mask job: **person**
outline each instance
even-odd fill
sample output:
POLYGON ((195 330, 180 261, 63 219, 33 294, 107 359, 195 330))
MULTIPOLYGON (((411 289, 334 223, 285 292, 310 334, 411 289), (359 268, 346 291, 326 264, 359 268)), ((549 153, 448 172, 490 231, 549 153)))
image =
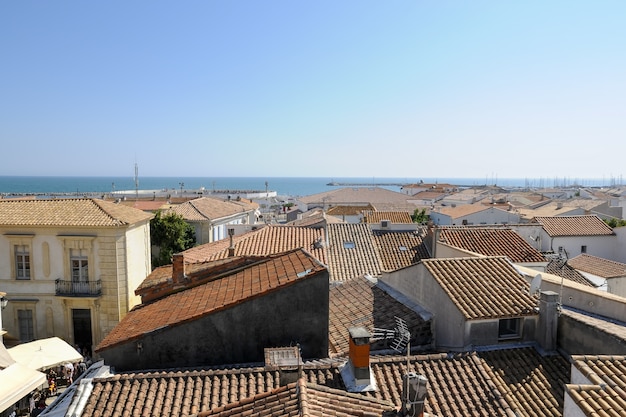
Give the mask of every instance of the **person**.
POLYGON ((45 401, 43 398, 38 401, 37 406, 31 413, 31 417, 35 417, 42 413, 45 410, 46 406, 45 401))
POLYGON ((69 362, 64 365, 64 370, 65 376, 68 382, 68 385, 71 385, 73 381, 73 379, 74 367, 72 363, 69 362))

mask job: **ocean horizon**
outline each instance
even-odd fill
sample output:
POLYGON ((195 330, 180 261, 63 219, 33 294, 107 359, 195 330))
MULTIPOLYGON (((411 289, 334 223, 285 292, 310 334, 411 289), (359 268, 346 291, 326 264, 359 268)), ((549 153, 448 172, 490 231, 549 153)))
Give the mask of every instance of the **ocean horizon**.
POLYGON ((186 191, 197 190, 220 191, 225 190, 274 191, 279 195, 302 196, 311 195, 354 184, 381 187, 395 191, 401 191, 401 185, 420 183, 442 183, 465 186, 497 185, 503 187, 546 188, 578 185, 589 187, 594 187, 615 185, 614 179, 600 179, 538 178, 534 179, 524 178, 447 178, 369 177, 222 177, 137 177, 137 184, 134 177, 80 176, 0 176, 0 195, 74 194, 79 195, 98 193, 107 194, 134 190, 151 191, 186 191))

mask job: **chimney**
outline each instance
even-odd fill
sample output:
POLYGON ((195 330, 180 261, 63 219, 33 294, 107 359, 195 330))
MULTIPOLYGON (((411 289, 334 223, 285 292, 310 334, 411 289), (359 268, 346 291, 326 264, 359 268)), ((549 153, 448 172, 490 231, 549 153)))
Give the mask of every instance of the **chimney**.
POLYGON ((559 294, 553 291, 541 291, 540 295, 539 310, 539 320, 537 330, 537 341, 541 347, 543 349, 548 352, 555 351, 557 346, 557 335, 559 302, 558 304, 559 294))
POLYGON ((427 395, 427 380, 425 376, 410 372, 410 373, 403 375, 403 384, 402 407, 401 412, 403 416, 424 417, 425 402, 427 395))
POLYGON ((348 329, 350 337, 349 344, 349 361, 354 375, 355 385, 370 385, 370 379, 369 357, 370 351, 370 334, 364 327, 353 327, 348 329))
POLYGON ((233 241, 234 231, 235 233, 234 228, 228 228, 228 233, 230 240, 230 245, 228 249, 228 257, 234 257, 235 253, 235 249, 233 241))
POLYGON ((183 253, 177 253, 172 256, 172 281, 175 283, 184 283, 186 278, 184 257, 183 253))

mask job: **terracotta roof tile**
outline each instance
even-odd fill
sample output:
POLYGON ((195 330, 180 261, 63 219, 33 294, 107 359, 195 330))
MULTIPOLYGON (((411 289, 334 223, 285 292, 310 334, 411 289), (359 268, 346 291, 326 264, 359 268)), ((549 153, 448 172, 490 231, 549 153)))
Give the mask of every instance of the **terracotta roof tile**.
MULTIPOLYGON (((175 326, 186 321, 201 317, 237 304, 252 297, 271 292, 300 280, 313 276, 325 268, 309 255, 300 250, 266 258, 242 271, 236 270, 237 272, 192 288, 177 292, 148 304, 136 306, 122 320, 102 341, 95 350, 99 351, 136 338, 145 333, 167 326, 175 326), (301 272, 311 270, 307 275, 297 276, 301 272)), ((205 267, 210 269, 210 265, 205 267)))
POLYGON ((486 256, 506 256, 514 263, 547 262, 542 254, 535 249, 516 232, 513 230, 504 228, 472 227, 445 227, 440 229, 439 240, 456 247, 486 256))
POLYGON ((483 366, 487 369, 499 391, 504 394, 507 402, 517 415, 527 415, 541 417, 561 416, 563 412, 564 385, 569 379, 569 364, 561 355, 541 356, 532 348, 520 348, 522 349, 498 350, 488 351, 477 353, 483 361, 483 366))
POLYGON ((412 218, 410 213, 406 211, 369 211, 364 214, 364 223, 379 223, 383 220, 388 220, 394 223, 405 223, 412 224, 413 222, 412 218))
POLYGON ((335 216, 354 216, 362 214, 365 211, 370 211, 374 208, 370 203, 365 205, 337 205, 329 208, 326 212, 328 215, 335 216))
POLYGON ((491 207, 478 203, 472 204, 463 204, 452 206, 446 206, 438 208, 437 211, 452 218, 457 218, 471 214, 474 214, 483 211, 487 210, 491 207))
MULTIPOLYGON (((355 326, 361 326, 371 330, 375 328, 387 328, 391 329, 396 326, 395 317, 401 318, 406 322, 411 334, 411 345, 415 347, 429 345, 432 341, 432 335, 430 321, 425 319, 418 313, 397 300, 380 286, 364 278, 358 278, 332 287, 330 291, 329 304, 329 350, 331 355, 344 355, 348 353, 349 340, 348 329, 355 326)), ((383 341, 372 343, 371 350, 387 349, 390 347, 383 341)))
MULTIPOLYGON (((371 357, 370 365, 378 387, 377 391, 355 394, 335 391, 346 390, 338 370, 343 361, 325 363, 304 363, 303 375, 307 382, 306 390, 313 384, 322 385, 328 388, 315 387, 317 398, 306 397, 304 404, 326 412, 328 416, 344 402, 346 408, 365 400, 364 408, 380 404, 399 407, 402 401, 402 375, 408 371, 427 376, 429 397, 426 403, 426 412, 440 417, 493 416, 512 416, 514 409, 521 417, 562 415, 563 382, 569 381, 569 367, 562 357, 541 357, 533 348, 499 350, 491 353, 412 355, 408 359, 405 355, 371 357), (550 415, 556 403, 558 412, 550 415), (533 401, 535 406, 526 402, 533 401)), ((93 380, 93 389, 87 400, 82 416, 108 417, 115 415, 193 415, 202 412, 221 412, 268 397, 273 390, 280 390, 280 372, 259 367, 247 368, 167 371, 124 374, 93 380)), ((261 401, 259 409, 267 411, 261 401)))
POLYGON ((566 261, 558 259, 551 259, 546 268, 546 272, 550 274, 559 276, 571 281, 595 288, 596 286, 588 280, 581 274, 572 267, 568 265, 566 261))
MULTIPOLYGON (((326 263, 326 255, 323 243, 325 241, 324 228, 311 228, 295 226, 268 225, 257 230, 232 237, 235 248, 235 256, 255 255, 264 256, 301 248, 305 249, 322 262, 326 263)), ((230 245, 229 238, 195 247, 184 252, 185 260, 189 263, 228 258, 228 249, 230 245)))
POLYGON ((568 265, 578 270, 604 278, 613 278, 626 276, 626 264, 586 254, 581 254, 567 261, 568 265))
POLYGON ((413 231, 409 232, 393 231, 374 231, 371 237, 379 255, 382 270, 387 271, 397 270, 416 263, 423 259, 429 259, 430 255, 423 238, 419 232, 413 231))
POLYGON ((586 385, 578 384, 566 384, 566 390, 573 400, 581 409, 585 415, 590 417, 603 415, 612 416, 621 416, 626 415, 626 356, 592 355, 572 355, 573 367, 577 368, 590 383, 586 385))
POLYGON ((81 199, 17 200, 0 200, 0 225, 7 226, 60 226, 91 227, 113 227, 126 226, 151 219, 153 215, 140 210, 103 200, 79 198, 81 199))
POLYGON ((427 259, 422 262, 466 318, 470 319, 479 319, 522 316, 535 314, 534 309, 537 304, 537 299, 529 294, 529 283, 522 277, 505 257, 488 257, 484 258, 449 258, 427 259))
POLYGON ((613 229, 598 217, 594 215, 584 216, 570 216, 548 217, 534 217, 533 221, 541 224, 548 234, 553 237, 562 236, 608 236, 614 234, 613 229))
POLYGON ((329 224, 327 228, 329 236, 328 258, 330 277, 331 281, 345 281, 366 275, 376 276, 380 275, 380 268, 378 252, 371 239, 371 230, 367 224, 362 223, 360 224, 329 224))
POLYGON ((201 221, 214 220, 235 215, 241 213, 255 210, 259 206, 254 203, 248 202, 246 205, 239 202, 230 201, 207 197, 202 197, 171 207, 167 212, 173 212, 180 215, 188 221, 201 221))

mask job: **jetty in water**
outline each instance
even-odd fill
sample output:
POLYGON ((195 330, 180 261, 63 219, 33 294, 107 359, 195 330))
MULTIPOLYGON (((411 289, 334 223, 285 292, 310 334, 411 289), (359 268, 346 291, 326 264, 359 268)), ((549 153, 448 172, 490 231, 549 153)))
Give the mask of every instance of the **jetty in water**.
POLYGON ((354 183, 334 182, 330 182, 325 185, 329 186, 352 187, 365 187, 388 186, 397 186, 401 187, 406 185, 408 184, 402 183, 354 183))

